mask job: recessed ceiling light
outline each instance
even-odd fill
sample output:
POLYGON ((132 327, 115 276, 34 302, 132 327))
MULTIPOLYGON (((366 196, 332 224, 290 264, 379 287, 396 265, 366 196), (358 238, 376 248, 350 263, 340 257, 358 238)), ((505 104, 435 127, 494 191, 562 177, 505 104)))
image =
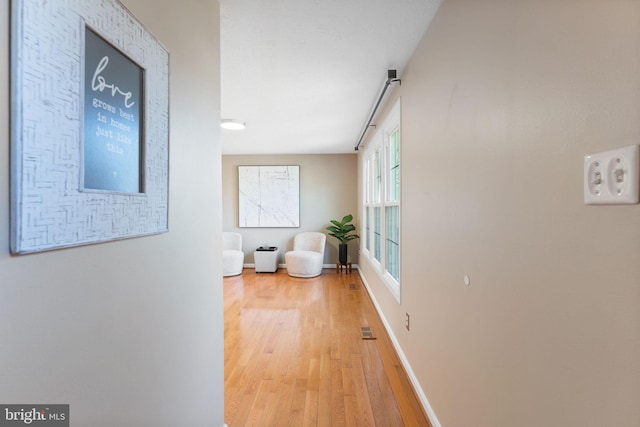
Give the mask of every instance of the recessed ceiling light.
POLYGON ((222 119, 220 124, 222 128, 230 130, 241 130, 245 129, 245 123, 238 120, 232 119, 222 119))

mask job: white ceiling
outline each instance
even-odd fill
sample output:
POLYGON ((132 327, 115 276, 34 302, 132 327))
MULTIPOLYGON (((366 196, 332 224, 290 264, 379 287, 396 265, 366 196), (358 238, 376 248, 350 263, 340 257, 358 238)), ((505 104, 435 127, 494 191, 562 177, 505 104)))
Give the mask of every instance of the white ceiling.
POLYGON ((442 0, 219 0, 221 13, 221 116, 225 119, 236 119, 246 122, 246 129, 241 131, 221 130, 222 154, 305 154, 352 153, 385 82, 388 69, 396 69, 401 79, 403 70, 442 0))

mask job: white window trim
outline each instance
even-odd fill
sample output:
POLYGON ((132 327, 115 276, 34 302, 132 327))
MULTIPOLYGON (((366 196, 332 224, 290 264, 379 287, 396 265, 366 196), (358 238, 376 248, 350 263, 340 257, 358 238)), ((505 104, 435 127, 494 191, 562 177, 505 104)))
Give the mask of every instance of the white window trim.
MULTIPOLYGON (((370 208, 368 218, 363 222, 361 233, 365 238, 361 239, 361 252, 372 268, 380 277, 398 303, 401 302, 402 263, 401 240, 399 245, 398 274, 400 280, 396 280, 386 269, 386 206, 399 206, 399 222, 401 222, 401 199, 391 202, 387 200, 390 188, 388 164, 389 160, 389 136, 397 130, 399 134, 399 150, 402 150, 401 122, 400 99, 398 99, 364 150, 364 162, 363 173, 365 193, 363 199, 363 210, 366 216, 366 207, 370 208), (382 154, 382 193, 379 200, 374 200, 375 151, 380 149, 382 154), (374 253, 375 249, 373 211, 375 207, 381 207, 381 223, 380 262, 375 258, 374 253), (370 251, 366 248, 366 226, 369 222, 370 236, 370 251)), ((400 159, 400 195, 402 186, 401 179, 402 161, 400 159)), ((401 237, 401 224, 399 224, 401 237)))

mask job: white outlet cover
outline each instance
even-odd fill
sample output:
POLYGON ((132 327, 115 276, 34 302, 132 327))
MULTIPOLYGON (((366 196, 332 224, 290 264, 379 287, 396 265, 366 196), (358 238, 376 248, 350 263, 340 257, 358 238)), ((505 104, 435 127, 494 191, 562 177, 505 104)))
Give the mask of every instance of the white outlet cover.
POLYGON ((640 164, 640 152, 638 144, 621 148, 588 155, 584 159, 584 204, 637 204, 640 200, 639 188, 640 184, 639 168, 640 164))

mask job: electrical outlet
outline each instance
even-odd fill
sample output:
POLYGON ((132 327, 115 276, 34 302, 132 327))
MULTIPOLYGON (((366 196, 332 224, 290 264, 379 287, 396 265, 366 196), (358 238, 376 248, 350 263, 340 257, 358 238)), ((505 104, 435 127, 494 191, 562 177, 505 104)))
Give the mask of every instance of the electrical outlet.
POLYGON ((586 204, 634 204, 639 202, 639 194, 640 180, 638 171, 640 162, 639 149, 638 144, 626 147, 588 155, 584 159, 584 200, 586 204))
POLYGON ((405 326, 408 332, 410 329, 410 317, 409 313, 406 313, 405 322, 405 326))

